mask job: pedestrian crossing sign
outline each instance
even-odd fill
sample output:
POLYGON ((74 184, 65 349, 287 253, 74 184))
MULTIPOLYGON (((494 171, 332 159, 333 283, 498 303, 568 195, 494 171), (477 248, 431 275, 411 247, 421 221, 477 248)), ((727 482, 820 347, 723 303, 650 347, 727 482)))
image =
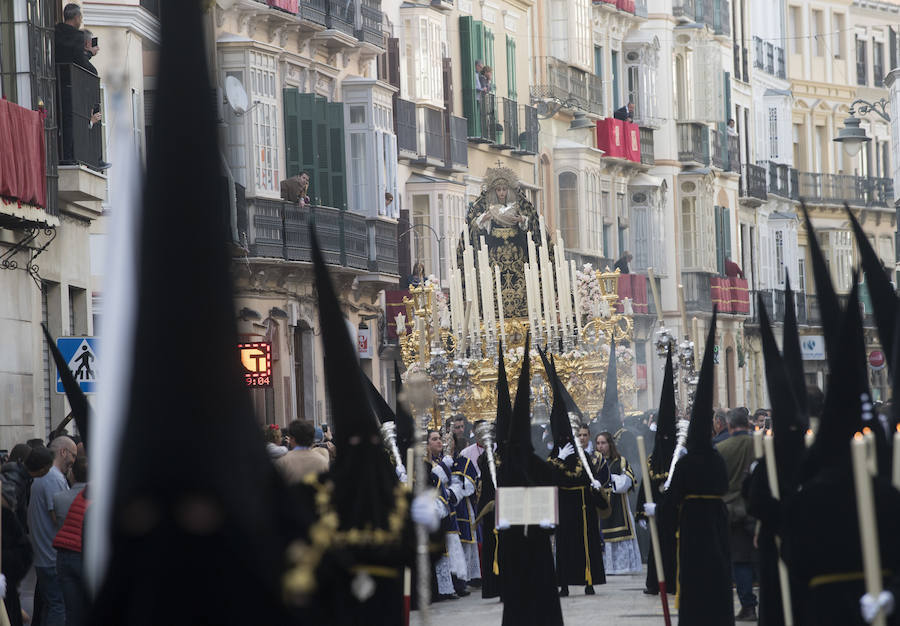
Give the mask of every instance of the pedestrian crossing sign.
MULTIPOLYGON (((92 337, 58 337, 57 342, 57 347, 65 360, 75 379, 84 393, 94 393, 99 379, 99 373, 96 355, 96 339, 92 337)), ((64 393, 64 387, 57 371, 56 386, 57 393, 64 393)))

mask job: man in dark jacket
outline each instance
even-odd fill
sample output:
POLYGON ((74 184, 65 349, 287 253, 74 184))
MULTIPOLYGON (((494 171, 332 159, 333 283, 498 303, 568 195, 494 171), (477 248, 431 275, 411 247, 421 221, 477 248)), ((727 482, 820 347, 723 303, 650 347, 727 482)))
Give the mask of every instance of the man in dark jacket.
MULTIPOLYGON (((61 64, 74 63, 96 74, 95 70, 88 60, 85 36, 81 29, 83 18, 80 6, 74 3, 68 3, 63 10, 63 22, 56 25, 55 32, 56 63, 61 64)), ((92 55, 96 54, 98 48, 94 47, 90 51, 92 55)))
POLYGON ((727 468, 729 484, 727 492, 723 498, 728 509, 730 542, 733 574, 742 609, 735 619, 739 621, 757 621, 757 599, 753 592, 753 562, 756 560, 753 539, 755 520, 748 515, 746 507, 741 491, 744 480, 749 474, 751 466, 755 459, 752 438, 749 432, 749 419, 746 411, 732 410, 727 415, 729 437, 715 446, 724 459, 727 468))

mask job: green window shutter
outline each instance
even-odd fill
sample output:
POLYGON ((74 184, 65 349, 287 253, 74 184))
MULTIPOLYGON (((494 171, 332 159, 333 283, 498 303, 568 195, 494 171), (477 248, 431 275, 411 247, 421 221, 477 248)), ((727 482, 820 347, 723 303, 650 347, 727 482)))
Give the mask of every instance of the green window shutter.
POLYGON ((724 120, 727 124, 728 119, 732 118, 731 109, 731 76, 730 72, 724 72, 724 93, 725 113, 724 120))
POLYGON ((497 74, 495 66, 494 45, 495 36, 491 30, 487 28, 483 28, 483 53, 485 65, 490 66, 494 71, 495 80, 497 74))
POLYGON ((299 91, 295 88, 287 88, 283 90, 285 151, 286 165, 286 178, 296 176, 301 168, 301 148, 299 112, 298 101, 299 91))
MULTIPOLYGON (((727 206, 722 208, 723 213, 722 222, 723 222, 724 242, 724 257, 730 259, 732 258, 731 242, 731 225, 730 210, 727 206)), ((723 261, 723 269, 724 267, 724 259, 723 261)))
POLYGON ((331 202, 330 206, 341 209, 347 209, 346 194, 346 170, 345 147, 344 118, 344 103, 328 103, 327 108, 327 121, 329 136, 330 169, 328 173, 331 202))
POLYGON ((477 86, 477 78, 474 67, 476 59, 478 61, 474 35, 474 23, 471 16, 461 16, 459 19, 462 85, 462 96, 463 114, 467 121, 467 132, 469 137, 480 136, 480 122, 477 86))
POLYGON ((308 172, 310 179, 309 195, 312 202, 316 204, 319 194, 319 187, 317 179, 316 162, 318 152, 317 147, 315 127, 316 98, 315 94, 298 93, 296 97, 297 106, 299 153, 299 170, 308 172))
POLYGON ((506 51, 508 96, 510 100, 517 100, 516 79, 516 41, 508 35, 506 37, 506 51))
POLYGON ((724 275, 724 257, 723 234, 723 224, 721 207, 714 206, 715 226, 716 250, 717 266, 717 270, 720 275, 724 275))
POLYGON ((482 60, 485 65, 492 65, 486 57, 485 45, 484 44, 485 29, 481 21, 472 21, 472 32, 474 56, 474 60, 482 60))

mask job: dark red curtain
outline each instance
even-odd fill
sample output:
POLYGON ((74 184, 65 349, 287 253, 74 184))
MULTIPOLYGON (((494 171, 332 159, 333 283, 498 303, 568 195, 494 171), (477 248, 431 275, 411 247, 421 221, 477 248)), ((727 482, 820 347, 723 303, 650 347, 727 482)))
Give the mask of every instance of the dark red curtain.
POLYGON ((0 196, 16 199, 24 203, 36 205, 42 208, 46 206, 46 149, 42 116, 39 112, 26 109, 6 100, 0 99, 0 196))

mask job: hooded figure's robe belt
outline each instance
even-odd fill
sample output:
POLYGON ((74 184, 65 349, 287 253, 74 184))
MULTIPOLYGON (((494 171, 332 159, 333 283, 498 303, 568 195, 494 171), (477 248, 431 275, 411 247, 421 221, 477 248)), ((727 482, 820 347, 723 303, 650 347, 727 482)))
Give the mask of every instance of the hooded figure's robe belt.
MULTIPOLYGON (((865 576, 863 572, 859 571, 853 572, 841 572, 816 576, 811 579, 808 586, 812 589, 820 586, 839 583, 859 581, 864 580, 865 576)), ((891 571, 886 569, 881 571, 884 578, 891 575, 891 571)))

